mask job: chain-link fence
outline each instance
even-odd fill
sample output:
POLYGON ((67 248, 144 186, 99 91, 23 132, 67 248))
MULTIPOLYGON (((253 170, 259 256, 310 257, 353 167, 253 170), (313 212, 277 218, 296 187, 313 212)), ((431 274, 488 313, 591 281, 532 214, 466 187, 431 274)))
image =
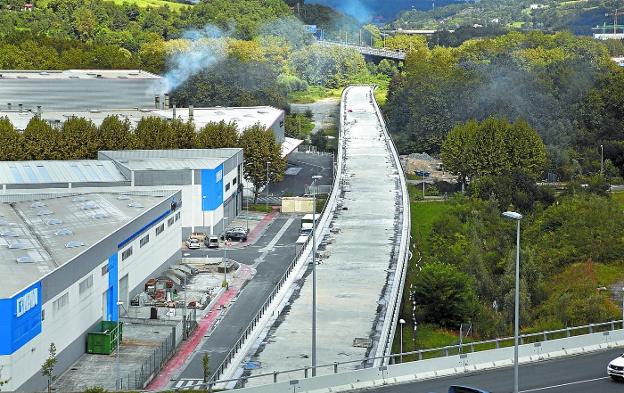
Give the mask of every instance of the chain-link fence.
POLYGON ((189 309, 187 315, 183 317, 182 321, 172 328, 171 332, 163 342, 153 351, 151 355, 142 362, 141 366, 128 373, 122 373, 119 380, 116 384, 120 390, 137 390, 144 389, 149 382, 160 372, 167 361, 171 358, 182 341, 188 338, 198 325, 196 318, 196 309, 189 309))

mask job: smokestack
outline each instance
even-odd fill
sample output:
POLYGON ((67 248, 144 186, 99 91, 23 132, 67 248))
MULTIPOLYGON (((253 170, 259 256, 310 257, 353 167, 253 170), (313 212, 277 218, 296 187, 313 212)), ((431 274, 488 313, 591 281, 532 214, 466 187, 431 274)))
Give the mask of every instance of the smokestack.
POLYGON ((19 103, 21 104, 18 104, 19 110, 19 112, 22 112, 23 110, 23 104, 19 103))
POLYGON ((169 109, 170 107, 170 105, 169 94, 165 93, 164 96, 164 108, 162 109, 169 109))
POLYGON ((40 116, 42 112, 42 107, 41 105, 37 105, 37 112, 40 116))
POLYGON ((189 120, 193 121, 193 105, 189 105, 189 120))
POLYGON ((160 109, 160 96, 155 96, 155 109, 160 109))
POLYGON ((12 103, 9 102, 7 105, 9 112, 12 108, 12 103))
POLYGON ((176 106, 177 105, 173 104, 172 115, 173 120, 177 119, 176 118, 176 106))

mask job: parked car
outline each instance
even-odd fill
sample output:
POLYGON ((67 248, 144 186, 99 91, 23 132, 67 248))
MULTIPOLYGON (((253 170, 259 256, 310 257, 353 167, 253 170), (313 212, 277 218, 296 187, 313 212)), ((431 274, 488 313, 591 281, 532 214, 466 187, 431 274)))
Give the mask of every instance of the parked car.
POLYGON ((242 230, 230 230, 225 233, 225 240, 244 241, 242 242, 247 241, 247 235, 246 231, 242 230))
POLYGON ((187 248, 192 249, 199 249, 201 246, 199 240, 194 238, 191 238, 187 240, 186 243, 187 248))
POLYGON ((221 240, 231 240, 230 234, 233 233, 242 233, 245 235, 245 239, 248 232, 247 228, 241 227, 232 227, 230 228, 229 228, 220 236, 221 240))
POLYGON ((613 380, 620 381, 624 379, 624 354, 609 362, 607 369, 607 373, 613 380))
POLYGON ((209 236, 208 238, 207 236, 204 242, 207 248, 218 248, 219 246, 219 238, 216 236, 209 236))

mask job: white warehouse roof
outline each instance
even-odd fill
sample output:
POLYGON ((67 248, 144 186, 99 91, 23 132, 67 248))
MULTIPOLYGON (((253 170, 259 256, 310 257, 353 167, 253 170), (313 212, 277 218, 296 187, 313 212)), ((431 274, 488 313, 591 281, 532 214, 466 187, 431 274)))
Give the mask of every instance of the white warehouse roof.
MULTIPOLYGON (((263 125, 268 129, 273 126, 284 114, 283 110, 268 106, 259 107, 203 108, 194 108, 193 113, 193 121, 198 129, 210 122, 218 122, 223 121, 227 123, 236 122, 240 131, 259 123, 263 125)), ((55 110, 49 111, 42 107, 41 118, 53 124, 60 124, 72 117, 79 117, 89 119, 98 127, 105 118, 111 115, 115 115, 122 119, 128 119, 134 127, 142 118, 155 116, 167 119, 173 119, 173 109, 150 109, 146 108, 101 110, 55 110)), ((32 118, 37 114, 37 110, 25 110, 21 111, 12 104, 12 110, 0 110, 0 117, 7 117, 17 129, 24 130, 32 118)), ((176 117, 186 122, 189 118, 189 108, 176 108, 176 117)), ((6 108, 5 104, 0 106, 6 108)))
MULTIPOLYGON (((0 286, 0 298, 7 298, 71 260, 134 219, 163 201, 164 196, 130 195, 107 193, 93 193, 76 196, 68 195, 38 200, 35 194, 30 202, 0 203, 0 277, 5 278, 0 286)), ((164 191, 163 194, 172 194, 177 191, 164 191)))
POLYGON ((114 182, 122 182, 127 180, 112 161, 79 160, 77 161, 0 161, 0 184, 6 184, 67 183, 91 183, 114 182))

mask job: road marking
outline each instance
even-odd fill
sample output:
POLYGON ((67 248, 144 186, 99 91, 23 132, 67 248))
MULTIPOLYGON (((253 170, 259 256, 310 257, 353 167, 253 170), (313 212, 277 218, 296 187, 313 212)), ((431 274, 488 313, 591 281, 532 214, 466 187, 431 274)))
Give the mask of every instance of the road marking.
POLYGON ((607 376, 608 377, 601 377, 592 379, 576 381, 572 382, 555 385, 544 387, 537 388, 526 390, 522 390, 519 392, 524 393, 525 393, 541 391, 562 387, 573 385, 587 383, 611 378, 607 376))
POLYGON ((267 246, 259 250, 262 254, 254 260, 254 264, 250 267, 256 268, 261 263, 262 263, 270 251, 272 251, 279 240, 290 226, 295 218, 291 216, 288 219, 282 227, 274 237, 267 245, 267 246))

